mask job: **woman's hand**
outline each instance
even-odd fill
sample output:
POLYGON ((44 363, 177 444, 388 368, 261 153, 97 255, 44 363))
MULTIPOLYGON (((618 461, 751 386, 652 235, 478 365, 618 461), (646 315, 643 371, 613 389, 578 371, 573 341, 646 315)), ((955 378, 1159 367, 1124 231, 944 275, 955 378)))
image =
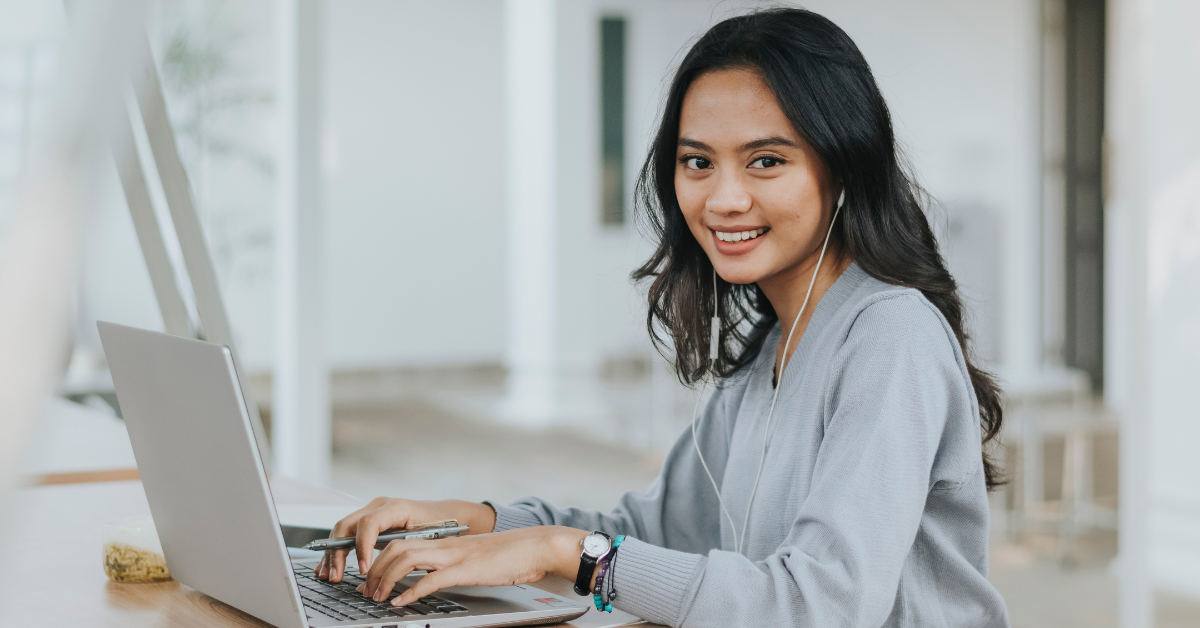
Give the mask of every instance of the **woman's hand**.
POLYGON ((589 533, 582 530, 558 526, 536 526, 480 536, 457 537, 435 540, 394 540, 380 554, 357 590, 378 602, 386 601, 396 583, 415 570, 425 570, 429 573, 390 603, 394 606, 404 606, 446 587, 481 585, 487 586, 523 584, 537 582, 551 574, 574 580, 578 572, 581 540, 589 533))
MULTIPOLYGON (((495 524, 495 513, 489 505, 457 500, 433 501, 419 501, 394 498, 378 497, 362 508, 339 521, 331 532, 331 538, 356 536, 356 549, 359 572, 366 575, 370 569, 377 537, 381 532, 394 528, 403 528, 428 522, 453 519, 469 527, 468 536, 493 532, 495 524)), ((349 549, 328 550, 315 570, 319 579, 341 582, 349 549)))

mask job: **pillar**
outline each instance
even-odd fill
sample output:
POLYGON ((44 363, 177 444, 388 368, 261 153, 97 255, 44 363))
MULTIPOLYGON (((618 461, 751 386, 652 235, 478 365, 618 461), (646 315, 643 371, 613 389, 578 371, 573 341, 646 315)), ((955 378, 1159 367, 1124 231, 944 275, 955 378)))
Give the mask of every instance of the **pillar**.
POLYGON ((328 371, 324 349, 323 313, 322 192, 319 150, 321 119, 321 0, 277 0, 278 87, 279 139, 277 161, 276 290, 276 328, 271 427, 276 472, 323 485, 329 481, 331 458, 331 420, 328 371))

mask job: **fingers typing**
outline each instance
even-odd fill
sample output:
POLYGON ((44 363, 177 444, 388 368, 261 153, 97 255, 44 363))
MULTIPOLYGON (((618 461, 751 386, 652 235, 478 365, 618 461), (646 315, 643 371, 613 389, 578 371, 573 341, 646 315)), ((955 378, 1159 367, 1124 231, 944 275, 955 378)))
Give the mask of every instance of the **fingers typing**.
POLYGON ((460 584, 456 580, 459 569, 453 567, 442 570, 434 571, 422 578, 414 585, 395 598, 392 602, 392 606, 405 606, 445 588, 460 584))

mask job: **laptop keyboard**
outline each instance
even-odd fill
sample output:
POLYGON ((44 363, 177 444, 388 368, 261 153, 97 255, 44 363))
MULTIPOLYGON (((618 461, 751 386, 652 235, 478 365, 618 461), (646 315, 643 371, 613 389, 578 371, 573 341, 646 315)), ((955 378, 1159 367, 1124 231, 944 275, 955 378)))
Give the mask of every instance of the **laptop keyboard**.
POLYGON ((392 607, 389 602, 399 594, 393 591, 385 602, 377 603, 355 590, 365 579, 353 569, 348 567, 341 583, 325 582, 316 577, 312 568, 294 565, 294 571, 305 607, 335 619, 364 621, 426 615, 445 615, 465 613, 468 609, 453 602, 433 596, 426 596, 405 607, 392 607))

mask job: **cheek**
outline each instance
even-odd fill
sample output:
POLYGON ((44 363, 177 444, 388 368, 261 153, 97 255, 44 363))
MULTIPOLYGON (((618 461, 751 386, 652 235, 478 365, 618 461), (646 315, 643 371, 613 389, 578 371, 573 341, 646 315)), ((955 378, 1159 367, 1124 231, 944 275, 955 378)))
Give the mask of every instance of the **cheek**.
POLYGON ((789 240, 807 240, 810 232, 818 228, 822 217, 822 203, 819 189, 809 178, 797 177, 790 180, 780 181, 764 190, 760 190, 758 195, 765 207, 771 209, 767 213, 773 229, 789 233, 789 240))

